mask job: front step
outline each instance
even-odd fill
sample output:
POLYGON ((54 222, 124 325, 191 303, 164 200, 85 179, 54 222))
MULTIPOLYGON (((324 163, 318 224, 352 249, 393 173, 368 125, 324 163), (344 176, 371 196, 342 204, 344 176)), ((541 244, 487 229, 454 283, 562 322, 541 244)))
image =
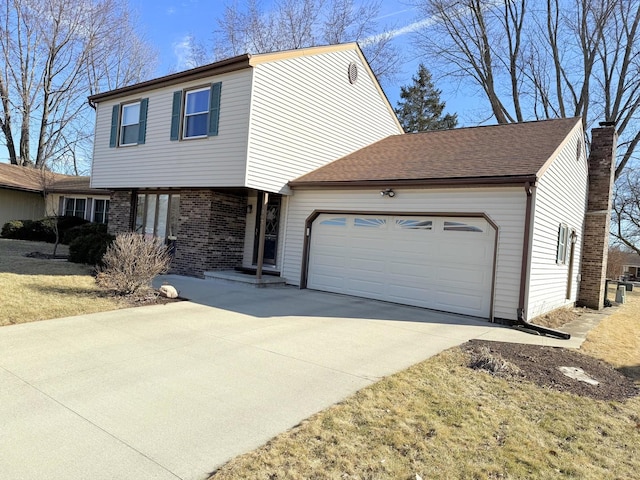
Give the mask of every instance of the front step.
POLYGON ((279 276, 265 275, 260 279, 256 278, 255 274, 245 273, 238 271, 211 271, 207 272, 204 272, 204 279, 220 279, 253 285, 257 287, 266 287, 283 286, 286 282, 285 278, 279 276))

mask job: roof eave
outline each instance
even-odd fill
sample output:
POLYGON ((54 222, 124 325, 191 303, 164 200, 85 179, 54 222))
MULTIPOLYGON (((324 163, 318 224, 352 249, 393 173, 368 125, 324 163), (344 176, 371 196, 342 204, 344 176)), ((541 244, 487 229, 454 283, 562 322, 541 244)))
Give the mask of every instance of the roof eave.
POLYGON ((88 97, 89 102, 93 103, 132 94, 150 89, 175 85, 186 81, 195 80, 211 76, 250 68, 250 61, 251 55, 247 54, 238 56, 188 70, 172 74, 102 93, 95 94, 88 97))
POLYGON ((30 187, 14 185, 0 184, 0 188, 17 191, 27 192, 28 193, 36 193, 41 194, 43 190, 39 189, 30 187))
POLYGON ((391 186, 402 187, 449 186, 494 186, 521 185, 528 182, 535 183, 537 179, 536 175, 533 174, 529 175, 478 177, 443 178, 421 179, 394 179, 372 180, 327 181, 292 181, 287 184, 292 188, 333 188, 338 187, 342 188, 369 187, 389 187, 391 186))

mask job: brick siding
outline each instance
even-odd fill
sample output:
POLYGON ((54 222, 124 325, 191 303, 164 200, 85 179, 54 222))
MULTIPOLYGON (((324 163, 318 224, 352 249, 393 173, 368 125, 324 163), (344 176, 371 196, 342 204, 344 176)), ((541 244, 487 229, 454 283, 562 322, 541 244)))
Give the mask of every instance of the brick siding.
POLYGON ((108 232, 113 235, 131 230, 132 212, 132 191, 112 191, 110 197, 108 224, 108 232))
POLYGON ((617 139, 615 127, 608 126, 593 129, 591 149, 589 157, 589 184, 588 205, 585 220, 582 250, 581 279, 578 295, 578 305, 598 310, 604 307, 606 271, 608 253, 612 195, 614 172, 614 162, 617 139))
POLYGON ((171 273, 202 277, 204 271, 231 269, 242 264, 245 233, 247 196, 204 190, 185 190, 180 192, 180 215, 175 255, 171 268, 171 273))

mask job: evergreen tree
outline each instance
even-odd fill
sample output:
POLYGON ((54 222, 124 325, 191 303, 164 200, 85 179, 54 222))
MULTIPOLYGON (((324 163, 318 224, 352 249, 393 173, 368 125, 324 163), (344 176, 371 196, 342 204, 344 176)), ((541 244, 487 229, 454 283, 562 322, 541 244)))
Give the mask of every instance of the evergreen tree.
POLYGON ((436 89, 432 81, 431 75, 424 65, 420 64, 417 77, 412 77, 413 82, 411 86, 401 87, 401 98, 395 111, 405 132, 410 133, 432 130, 454 129, 457 125, 457 114, 441 116, 445 107, 445 102, 440 101, 441 90, 436 89))

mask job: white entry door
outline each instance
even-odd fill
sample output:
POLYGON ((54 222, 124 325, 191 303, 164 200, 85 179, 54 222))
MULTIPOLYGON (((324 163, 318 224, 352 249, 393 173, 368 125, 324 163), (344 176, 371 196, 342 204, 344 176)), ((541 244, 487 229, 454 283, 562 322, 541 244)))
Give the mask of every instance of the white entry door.
POLYGON ((370 298, 487 318, 490 317, 494 262, 495 231, 484 218, 451 217, 363 215, 355 214, 322 214, 314 221, 311 232, 307 284, 308 288, 370 298))

